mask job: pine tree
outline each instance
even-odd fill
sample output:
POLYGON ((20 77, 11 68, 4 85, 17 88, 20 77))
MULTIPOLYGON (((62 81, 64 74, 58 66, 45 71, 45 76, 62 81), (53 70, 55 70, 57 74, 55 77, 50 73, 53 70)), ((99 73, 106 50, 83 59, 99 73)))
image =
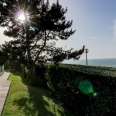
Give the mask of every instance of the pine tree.
POLYGON ((30 75, 30 79, 34 81, 36 80, 35 67, 34 69, 35 62, 46 61, 52 61, 56 64, 66 59, 79 59, 80 55, 84 52, 84 47, 78 51, 73 51, 73 49, 67 50, 62 49, 64 48, 59 48, 55 46, 55 44, 58 39, 67 40, 71 35, 75 33, 76 32, 69 28, 72 26, 73 21, 66 21, 66 17, 64 16, 67 11, 67 8, 65 9, 60 5, 58 0, 57 2, 52 4, 52 6, 49 5, 49 0, 45 2, 42 0, 0 0, 0 26, 5 27, 7 27, 7 30, 3 31, 6 36, 12 37, 15 39, 6 43, 2 45, 2 48, 3 52, 7 54, 8 59, 13 59, 18 61, 19 60, 22 64, 26 65, 28 69, 31 73, 30 75))

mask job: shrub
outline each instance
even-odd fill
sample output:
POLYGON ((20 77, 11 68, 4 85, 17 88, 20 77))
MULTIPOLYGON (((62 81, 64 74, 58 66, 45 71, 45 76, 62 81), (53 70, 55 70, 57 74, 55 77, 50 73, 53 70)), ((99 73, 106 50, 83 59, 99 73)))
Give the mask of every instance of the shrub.
POLYGON ((116 85, 116 78, 115 78, 111 76, 105 76, 101 75, 102 73, 102 72, 99 74, 94 74, 90 72, 83 72, 78 69, 74 68, 76 67, 72 68, 62 65, 58 66, 51 65, 53 66, 49 66, 45 68, 47 68, 47 72, 49 79, 47 80, 48 82, 48 84, 53 92, 54 95, 60 104, 61 104, 73 112, 77 115, 85 115, 87 114, 91 116, 99 115, 100 116, 106 116, 109 114, 116 114, 115 108, 116 100, 115 101, 116 93, 116 89, 115 91, 116 85), (85 80, 85 79, 91 82, 95 91, 96 93, 97 91, 97 96, 95 97, 91 94, 86 95, 86 94, 81 93, 81 92, 75 84, 75 81, 80 80, 85 80))

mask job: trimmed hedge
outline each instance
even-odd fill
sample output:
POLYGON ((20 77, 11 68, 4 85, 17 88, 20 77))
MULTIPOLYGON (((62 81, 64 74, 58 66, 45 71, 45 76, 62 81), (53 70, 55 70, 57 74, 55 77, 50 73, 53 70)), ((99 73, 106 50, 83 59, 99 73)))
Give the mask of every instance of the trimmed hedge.
MULTIPOLYGON (((97 72, 97 68, 100 72, 99 68, 95 67, 95 68, 94 72, 93 69, 94 67, 79 66, 63 65, 58 66, 52 65, 43 65, 43 68, 38 68, 41 66, 37 66, 36 69, 37 75, 40 76, 41 81, 37 84, 40 84, 41 82, 41 86, 48 86, 52 91, 52 93, 61 105, 65 107, 71 111, 76 115, 81 116, 101 116, 116 115, 116 91, 116 80, 115 76, 105 75, 101 75, 104 74, 104 73, 102 69, 100 73, 95 73, 97 72), (82 93, 81 93, 76 84, 75 85, 76 80, 85 80, 85 79, 91 82, 95 91, 96 93, 97 91, 97 96, 95 97, 91 94, 86 95, 82 93), (88 69, 90 70, 87 71, 87 68, 88 69), (85 69, 84 67, 86 67, 86 70, 85 69), (83 71, 81 70, 84 69, 83 71)), ((115 69, 114 72, 112 73, 115 73, 115 69)), ((103 67, 100 68, 103 69, 103 67)))

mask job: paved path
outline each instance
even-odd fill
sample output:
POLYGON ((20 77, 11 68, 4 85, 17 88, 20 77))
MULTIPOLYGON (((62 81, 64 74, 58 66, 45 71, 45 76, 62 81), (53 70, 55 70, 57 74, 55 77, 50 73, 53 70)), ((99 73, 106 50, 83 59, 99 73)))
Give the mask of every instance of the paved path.
POLYGON ((0 116, 1 116, 2 112, 5 102, 5 101, 7 97, 8 92, 10 87, 10 83, 12 83, 8 80, 7 80, 10 74, 9 72, 4 72, 0 77, 0 116))

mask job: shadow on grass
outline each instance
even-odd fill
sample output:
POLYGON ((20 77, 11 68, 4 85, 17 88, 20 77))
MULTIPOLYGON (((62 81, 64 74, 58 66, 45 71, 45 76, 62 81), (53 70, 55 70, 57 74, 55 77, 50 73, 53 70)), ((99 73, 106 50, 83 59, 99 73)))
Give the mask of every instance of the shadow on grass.
POLYGON ((55 116, 53 113, 48 110, 47 109, 46 107, 48 106, 49 108, 49 105, 43 97, 44 96, 46 96, 46 92, 45 92, 42 90, 36 89, 36 92, 34 87, 28 87, 29 93, 29 98, 25 97, 25 96, 22 98, 14 101, 14 104, 18 105, 21 110, 23 110, 23 111, 25 114, 25 116, 55 116), (34 93, 37 92, 39 93, 34 93))
MULTIPOLYGON (((26 116, 73 116, 71 115, 66 111, 64 111, 57 107, 54 103, 52 99, 49 94, 49 90, 41 88, 33 87, 32 87, 28 85, 24 82, 23 83, 27 85, 29 94, 27 95, 29 96, 25 96, 25 94, 22 98, 21 96, 20 99, 15 100, 13 104, 18 106, 25 115, 26 116)), ((13 74, 18 76, 18 73, 15 73, 13 74)))

